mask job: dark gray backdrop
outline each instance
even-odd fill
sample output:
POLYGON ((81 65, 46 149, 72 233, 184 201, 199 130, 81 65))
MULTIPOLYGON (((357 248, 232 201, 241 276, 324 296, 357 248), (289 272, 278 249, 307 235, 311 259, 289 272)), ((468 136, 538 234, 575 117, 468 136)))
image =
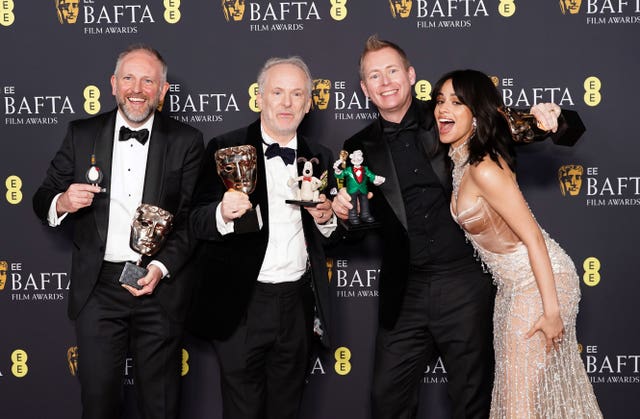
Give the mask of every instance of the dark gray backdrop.
MULTIPOLYGON (((508 105, 526 108, 538 102, 554 100, 565 108, 579 111, 588 130, 573 149, 540 143, 519 149, 519 180, 536 218, 573 258, 583 281, 578 333, 584 359, 605 417, 632 418, 638 410, 639 367, 637 246, 640 167, 636 162, 640 151, 635 123, 638 96, 640 4, 636 1, 589 0, 564 13, 557 1, 491 0, 413 1, 407 17, 393 16, 387 0, 246 1, 242 20, 226 22, 220 0, 185 1, 173 0, 80 0, 77 22, 59 22, 54 1, 0 0, 0 43, 3 52, 0 67, 0 176, 3 186, 0 204, 0 271, 6 261, 6 281, 0 274, 0 410, 5 418, 70 418, 79 416, 79 384, 69 367, 67 350, 76 345, 72 325, 65 315, 71 242, 69 226, 55 232, 41 225, 32 213, 30 200, 64 135, 68 121, 114 108, 109 82, 117 53, 132 42, 146 42, 158 48, 168 61, 171 87, 162 110, 201 129, 207 138, 252 122, 258 115, 250 109, 252 85, 261 64, 271 56, 302 55, 316 79, 331 79, 331 98, 327 109, 314 109, 303 122, 304 132, 338 152, 343 140, 367 124, 376 114, 359 89, 357 62, 364 40, 374 32, 405 47, 422 86, 454 68, 476 68, 496 77, 508 105), (557 179, 558 169, 566 164, 583 167, 582 185, 578 196, 562 196, 557 179)), ((369 381, 372 367, 372 341, 376 327, 378 243, 374 237, 357 246, 344 245, 331 253, 335 342, 330 352, 320 353, 309 379, 303 418, 367 418, 369 381)), ((185 342, 184 418, 221 418, 217 368, 213 351, 207 343, 188 337, 185 342)), ((446 373, 438 362, 424 376, 419 418, 447 418, 446 373)), ((135 384, 129 369, 126 376, 127 418, 134 418, 135 384)), ((422 96, 429 88, 420 87, 416 94, 422 96)))

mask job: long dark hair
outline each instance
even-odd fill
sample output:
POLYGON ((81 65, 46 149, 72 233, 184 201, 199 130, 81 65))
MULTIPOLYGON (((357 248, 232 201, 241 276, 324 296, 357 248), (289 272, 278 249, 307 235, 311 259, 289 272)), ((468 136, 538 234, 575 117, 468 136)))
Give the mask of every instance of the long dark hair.
POLYGON ((468 70, 456 70, 443 75, 434 86, 433 96, 437 97, 446 81, 451 79, 454 91, 459 100, 470 109, 477 122, 475 133, 469 140, 469 164, 478 164, 487 155, 501 167, 498 156, 502 157, 512 171, 515 171, 515 151, 509 128, 504 116, 498 110, 503 107, 503 101, 496 87, 487 75, 479 71, 467 69, 468 70))

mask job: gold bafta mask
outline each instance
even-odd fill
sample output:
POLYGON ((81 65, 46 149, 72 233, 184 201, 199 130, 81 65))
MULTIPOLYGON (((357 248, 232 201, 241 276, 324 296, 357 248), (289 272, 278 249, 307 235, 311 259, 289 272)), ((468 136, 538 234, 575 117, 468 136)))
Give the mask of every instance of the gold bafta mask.
POLYGON ((570 14, 577 14, 579 11, 581 4, 581 0, 559 0, 559 2, 562 14, 566 14, 567 10, 570 14))
POLYGON ((79 10, 79 0, 56 0, 56 6, 58 18, 61 24, 75 24, 78 16, 79 10))
POLYGON ((583 167, 580 165, 563 165, 558 171, 558 178, 562 195, 567 197, 567 194, 571 196, 577 196, 580 191, 582 183, 583 167))
POLYGON ((161 247, 172 228, 173 216, 172 214, 156 206, 145 204, 141 204, 136 210, 135 216, 131 226, 130 243, 130 247, 134 250, 143 255, 151 256, 157 252, 161 247))
POLYGON ((222 6, 225 18, 227 22, 232 21, 242 21, 245 9, 245 0, 222 0, 222 6))
POLYGON ((71 375, 76 376, 78 372, 78 347, 76 346, 72 346, 68 348, 67 355, 67 359, 68 365, 71 375))
POLYGON ((390 7, 393 18, 399 17, 403 19, 409 17, 411 11, 412 5, 412 0, 389 0, 390 7))
POLYGON ((334 260, 333 258, 326 258, 326 263, 328 278, 328 282, 331 283, 332 278, 333 274, 334 260))
POLYGON ((250 145, 243 145, 219 149, 215 154, 215 158, 217 166, 217 172, 223 181, 228 190, 234 190, 250 194, 255 189, 257 178, 257 158, 256 149, 250 145))
POLYGON ((0 291, 4 290, 6 284, 8 268, 8 263, 5 261, 0 261, 0 291))
POLYGON ((314 108, 318 109, 323 110, 327 109, 329 103, 330 97, 331 81, 327 79, 314 79, 313 82, 312 97, 314 108))

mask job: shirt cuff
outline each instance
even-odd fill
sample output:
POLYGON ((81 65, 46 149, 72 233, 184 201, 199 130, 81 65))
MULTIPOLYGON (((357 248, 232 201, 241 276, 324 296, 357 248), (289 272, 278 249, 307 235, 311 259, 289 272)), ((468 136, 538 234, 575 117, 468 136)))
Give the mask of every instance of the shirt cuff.
POLYGON ((321 234, 326 237, 329 237, 337 227, 337 219, 336 215, 332 212, 331 211, 332 216, 331 217, 327 222, 323 224, 319 224, 316 222, 317 227, 321 234))
POLYGON ((232 221, 226 223, 223 218, 221 212, 221 203, 216 208, 216 226, 219 233, 223 236, 234 232, 234 222, 232 221))
POLYGON ((163 278, 169 275, 168 269, 165 266, 162 262, 155 260, 153 260, 149 262, 149 265, 153 265, 158 267, 162 272, 162 278, 163 278))
POLYGON ((56 208, 57 202, 62 193, 58 193, 53 199, 50 206, 48 213, 47 219, 49 226, 54 227, 59 226, 69 213, 65 213, 58 217, 56 208))

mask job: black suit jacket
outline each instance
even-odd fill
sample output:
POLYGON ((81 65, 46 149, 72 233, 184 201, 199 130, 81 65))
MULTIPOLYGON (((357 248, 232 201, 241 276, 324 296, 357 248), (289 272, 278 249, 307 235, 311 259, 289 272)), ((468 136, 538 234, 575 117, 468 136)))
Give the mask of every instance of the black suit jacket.
MULTIPOLYGON (((70 291, 68 311, 70 318, 75 319, 87 301, 96 283, 104 257, 107 234, 110 201, 109 200, 114 132, 117 109, 91 118, 71 122, 61 147, 53 159, 42 184, 33 197, 33 207, 37 216, 45 223, 52 199, 59 193, 64 192, 71 183, 86 183, 85 172, 89 168, 91 155, 96 154, 96 164, 103 172, 104 177, 100 185, 107 187, 107 193, 96 194, 92 205, 67 216, 63 223, 74 221, 73 248, 70 291)), ((182 275, 183 268, 193 249, 193 241, 189 236, 188 219, 192 196, 204 148, 202 134, 196 129, 156 111, 150 139, 142 202, 158 206, 174 214, 174 226, 161 250, 152 257, 165 265, 170 275, 160 281, 153 294, 173 318, 180 320, 184 318, 191 288, 190 275, 182 275)), ((145 258, 142 265, 146 266, 150 259, 145 258)))
MULTIPOLYGON (((269 232, 268 216, 269 212, 264 157, 260 124, 259 120, 248 126, 212 139, 206 149, 201 172, 194 197, 194 208, 191 215, 193 234, 200 241, 196 259, 201 275, 189 324, 190 330, 197 335, 208 338, 224 339, 230 336, 240 323, 244 316, 265 256, 269 232), (214 154, 219 149, 239 145, 253 145, 257 152, 257 186, 249 196, 254 208, 259 204, 264 226, 259 232, 221 235, 217 230, 215 213, 226 189, 217 172, 214 154)), ((312 273, 312 284, 314 289, 317 310, 324 327, 323 344, 329 344, 328 328, 330 324, 329 301, 329 288, 325 255, 323 246, 330 242, 318 230, 312 217, 307 211, 301 209, 303 227, 312 273)), ((297 157, 318 158, 321 163, 314 168, 314 175, 319 177, 323 170, 329 170, 330 187, 335 181, 331 175, 332 158, 331 153, 326 147, 310 142, 299 135, 297 157)), ((298 163, 298 173, 302 173, 302 163, 298 163)))
MULTIPOLYGON (((384 238, 379 287, 379 312, 381 324, 387 328, 392 328, 397 319, 404 293, 410 264, 409 255, 409 239, 407 229, 407 219, 404 203, 396 170, 388 144, 383 138, 381 122, 376 120, 346 141, 343 148, 350 152, 359 149, 363 151, 365 159, 364 164, 375 173, 386 177, 386 181, 378 187, 372 186, 373 197, 370 202, 371 209, 377 219, 382 222, 380 234, 384 238)), ((450 197, 452 191, 451 162, 448 156, 448 146, 440 143, 433 111, 436 104, 432 101, 421 101, 414 98, 414 103, 418 108, 418 132, 417 137, 447 197, 450 197)), ((576 112, 564 111, 570 118, 563 117, 559 121, 559 127, 556 133, 549 135, 554 142, 562 143, 562 139, 569 130, 573 130, 572 135, 578 130, 578 137, 585 129, 576 112), (565 120, 572 120, 571 127, 565 120)))

